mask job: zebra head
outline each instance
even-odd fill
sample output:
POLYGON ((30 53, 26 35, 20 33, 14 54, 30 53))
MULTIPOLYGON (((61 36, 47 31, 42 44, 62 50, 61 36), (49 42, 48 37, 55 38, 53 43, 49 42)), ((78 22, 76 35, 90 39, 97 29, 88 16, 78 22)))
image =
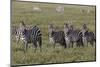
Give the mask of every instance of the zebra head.
POLYGON ((53 35, 51 35, 54 30, 55 32, 55 28, 53 24, 49 24, 48 27, 49 36, 51 37, 53 35))
POLYGON ((87 25, 85 24, 84 23, 82 27, 84 28, 82 29, 87 29, 87 25))
POLYGON ((69 30, 69 27, 67 23, 64 23, 64 32, 65 36, 66 36, 69 30))
POLYGON ((74 30, 74 28, 73 24, 69 24, 69 30, 74 30))
POLYGON ((64 32, 66 37, 69 33, 69 32, 74 30, 74 27, 71 22, 70 24, 68 20, 68 23, 65 23, 64 26, 64 32))
POLYGON ((82 27, 82 34, 84 38, 86 32, 88 32, 88 28, 86 24, 83 24, 82 27))
POLYGON ((19 40, 24 40, 24 37, 23 32, 25 32, 26 26, 24 22, 22 20, 19 25, 19 29, 18 27, 16 35, 17 42, 18 44, 19 40))

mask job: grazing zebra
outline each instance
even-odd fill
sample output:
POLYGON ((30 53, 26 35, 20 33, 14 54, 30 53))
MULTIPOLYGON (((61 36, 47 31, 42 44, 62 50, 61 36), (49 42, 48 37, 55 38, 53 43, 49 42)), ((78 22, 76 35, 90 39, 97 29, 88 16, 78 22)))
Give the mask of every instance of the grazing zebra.
POLYGON ((73 47, 74 42, 76 42, 76 44, 78 47, 83 46, 82 35, 81 31, 79 29, 75 29, 74 30, 73 25, 71 25, 69 26, 66 22, 64 25, 64 29, 65 39, 67 47, 71 47, 69 46, 73 47))
POLYGON ((51 42, 54 46, 55 49, 55 43, 59 43, 60 45, 64 46, 65 49, 66 47, 66 45, 64 37, 65 37, 64 34, 64 32, 62 31, 57 31, 55 30, 53 25, 51 23, 48 27, 49 31, 49 36, 50 44, 51 42))
POLYGON ((19 38, 17 39, 21 39, 25 45, 25 51, 27 51, 28 45, 29 43, 33 43, 33 46, 35 46, 35 52, 38 45, 39 45, 41 51, 42 41, 42 35, 40 29, 36 26, 34 26, 34 27, 30 29, 26 29, 26 27, 23 21, 20 23, 19 33, 18 31, 18 36, 19 38))
POLYGON ((85 24, 83 24, 82 29, 82 33, 84 45, 86 43, 88 47, 88 41, 93 47, 94 42, 96 41, 95 34, 91 31, 89 31, 87 25, 85 24))

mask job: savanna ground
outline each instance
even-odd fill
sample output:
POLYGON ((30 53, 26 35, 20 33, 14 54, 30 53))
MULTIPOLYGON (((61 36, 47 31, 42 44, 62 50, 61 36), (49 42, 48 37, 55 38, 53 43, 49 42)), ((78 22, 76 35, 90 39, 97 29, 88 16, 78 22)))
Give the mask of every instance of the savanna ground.
POLYGON ((57 13, 55 10, 55 8, 60 4, 40 3, 24 2, 12 1, 12 19, 11 26, 18 26, 21 20, 24 20, 25 24, 33 26, 36 25, 41 29, 43 36, 42 52, 40 52, 39 47, 35 53, 34 51, 34 47, 33 49, 32 44, 29 45, 27 53, 24 53, 24 45, 20 41, 18 45, 16 42, 16 40, 11 34, 11 61, 12 65, 21 64, 38 64, 55 63, 71 62, 82 61, 94 61, 96 60, 95 51, 95 44, 93 47, 90 45, 87 47, 83 47, 77 48, 79 47, 74 46, 74 48, 68 48, 64 49, 63 47, 58 44, 56 44, 56 48, 54 49, 52 44, 49 44, 48 31, 48 24, 52 23, 61 28, 59 29, 63 29, 63 23, 64 25, 65 21, 72 20, 73 24, 77 27, 80 28, 82 24, 83 23, 85 22, 88 26, 90 30, 95 32, 95 6, 88 6, 70 5, 65 5, 63 4, 61 5, 65 7, 65 10, 63 14, 57 13), (36 6, 40 7, 43 10, 40 12, 34 12, 32 11, 33 5, 36 6), (88 9, 92 11, 88 14, 82 13, 81 12, 82 8, 83 9, 87 10, 88 9))

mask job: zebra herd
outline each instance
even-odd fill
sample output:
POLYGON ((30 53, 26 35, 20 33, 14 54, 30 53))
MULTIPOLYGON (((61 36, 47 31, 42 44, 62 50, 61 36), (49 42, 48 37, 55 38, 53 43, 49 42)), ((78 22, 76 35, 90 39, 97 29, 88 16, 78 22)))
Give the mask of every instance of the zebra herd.
POLYGON ((51 40, 54 44, 55 47, 55 43, 59 43, 65 47, 65 48, 68 47, 73 47, 73 46, 75 42, 77 47, 84 46, 86 44, 87 44, 87 46, 89 41, 92 46, 93 46, 93 45, 96 40, 95 38, 95 34, 91 31, 89 31, 85 23, 84 25, 83 23, 82 28, 83 29, 75 29, 73 25, 65 23, 64 26, 64 30, 61 31, 57 31, 55 30, 53 25, 52 24, 49 26, 49 30, 50 32, 49 36, 50 42, 51 40))
MULTIPOLYGON (((78 29, 74 28, 74 25, 66 23, 64 23, 63 30, 57 30, 53 24, 49 24, 48 27, 49 38, 49 42, 53 44, 55 49, 56 42, 57 43, 58 43, 65 48, 69 48, 73 47, 74 43, 75 43, 77 47, 84 47, 86 43, 88 45, 89 42, 93 47, 93 45, 96 41, 96 38, 94 32, 90 31, 89 30, 86 24, 84 24, 82 25, 82 29, 78 29)), ((28 29, 27 29, 25 24, 22 20, 19 27, 17 30, 16 34, 17 42, 19 42, 19 40, 23 40, 22 41, 25 45, 25 51, 27 51, 28 45, 30 43, 32 43, 35 48, 35 52, 38 46, 40 47, 40 51, 41 51, 42 45, 42 40, 43 42, 42 37, 42 33, 38 26, 33 26, 32 28, 28 29)))

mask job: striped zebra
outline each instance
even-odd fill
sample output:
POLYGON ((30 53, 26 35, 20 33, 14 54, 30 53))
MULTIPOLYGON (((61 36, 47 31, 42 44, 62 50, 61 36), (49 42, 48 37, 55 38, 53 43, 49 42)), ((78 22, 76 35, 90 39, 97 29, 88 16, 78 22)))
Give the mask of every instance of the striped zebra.
POLYGON ((42 41, 42 35, 40 29, 36 26, 32 27, 31 29, 27 29, 26 26, 23 21, 20 23, 20 26, 18 30, 18 34, 17 32, 18 36, 17 35, 18 41, 21 39, 25 45, 25 51, 27 51, 28 45, 30 43, 32 43, 35 48, 35 52, 38 45, 39 46, 41 51, 42 41))
POLYGON ((55 44, 58 43, 63 46, 64 46, 65 49, 66 47, 66 45, 64 37, 65 37, 64 34, 64 32, 62 31, 55 30, 55 26, 54 28, 53 24, 51 24, 48 26, 49 34, 49 38, 50 44, 51 42, 54 46, 55 49, 55 44))
POLYGON ((66 23, 64 25, 64 29, 65 39, 67 47, 73 47, 73 45, 75 42, 77 47, 84 46, 83 43, 82 39, 82 35, 81 30, 77 29, 74 28, 73 25, 70 25, 66 23))
POLYGON ((96 38, 94 33, 91 31, 90 32, 86 24, 83 24, 82 27, 82 33, 84 45, 85 43, 88 47, 88 43, 90 43, 93 47, 94 42, 96 42, 96 38))

